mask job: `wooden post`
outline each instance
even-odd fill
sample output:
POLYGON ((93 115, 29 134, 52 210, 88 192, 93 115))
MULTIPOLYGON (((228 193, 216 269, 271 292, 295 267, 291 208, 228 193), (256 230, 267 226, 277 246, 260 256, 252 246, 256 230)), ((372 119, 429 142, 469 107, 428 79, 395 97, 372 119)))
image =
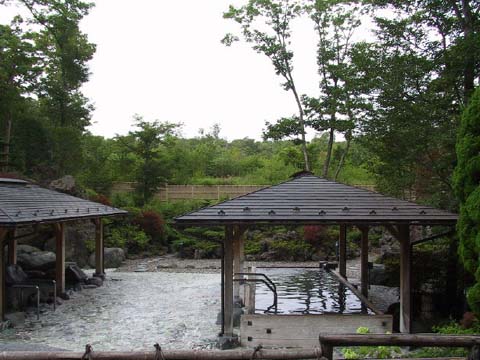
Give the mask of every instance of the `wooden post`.
POLYGON ((5 244, 4 240, 6 237, 7 233, 7 229, 4 228, 0 228, 0 322, 4 320, 5 308, 6 304, 5 297, 5 275, 4 270, 5 272, 4 259, 4 248, 5 244))
MULTIPOLYGON (((256 286, 254 282, 247 282, 245 285, 244 289, 244 293, 245 313, 248 314, 254 314, 255 312, 255 298, 256 286)), ((250 265, 247 269, 247 273, 254 273, 256 272, 256 268, 251 266, 250 265)), ((256 277, 253 275, 248 275, 246 279, 253 279, 256 277)))
POLYGON ((405 333, 411 333, 412 329, 412 306, 411 308, 412 298, 411 290, 412 284, 411 278, 412 258, 412 247, 410 243, 410 233, 409 225, 398 226, 398 230, 400 246, 400 332, 405 333))
POLYGON ((56 280, 57 294, 65 294, 65 223, 56 223, 54 225, 56 241, 56 280))
MULTIPOLYGON (((240 273, 244 273, 244 239, 243 235, 245 230, 242 228, 236 226, 234 229, 234 236, 233 249, 234 253, 233 256, 233 274, 240 273)), ((237 300, 240 298, 240 282, 235 281, 233 285, 234 293, 234 299, 237 300)), ((239 275, 238 278, 243 278, 243 275, 239 275)))
POLYGON ((95 228, 95 276, 102 277, 102 279, 105 275, 104 266, 104 250, 103 227, 103 223, 100 217, 94 220, 95 228))
POLYGON ((233 248, 234 232, 232 226, 226 226, 225 232, 224 247, 224 277, 224 322, 225 330, 224 335, 228 337, 233 337, 233 312, 234 308, 233 293, 233 248))
POLYGON ((361 269, 361 294, 368 298, 368 259, 368 240, 369 226, 363 226, 360 228, 361 232, 361 261, 360 265, 361 269))
POLYGON ((9 265, 13 265, 17 264, 17 241, 15 238, 15 230, 10 230, 8 234, 8 263, 9 265))
POLYGON ((346 247, 347 239, 346 241, 347 230, 346 225, 342 224, 340 225, 339 246, 339 271, 340 275, 346 279, 347 278, 346 271, 347 267, 346 266, 346 247))

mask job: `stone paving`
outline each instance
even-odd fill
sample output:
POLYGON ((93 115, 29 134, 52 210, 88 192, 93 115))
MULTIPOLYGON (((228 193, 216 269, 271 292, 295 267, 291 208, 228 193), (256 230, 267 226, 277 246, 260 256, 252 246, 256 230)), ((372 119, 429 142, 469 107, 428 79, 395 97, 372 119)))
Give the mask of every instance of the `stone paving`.
POLYGON ((103 287, 73 293, 71 299, 67 301, 55 311, 47 311, 41 315, 41 321, 36 321, 34 316, 29 316, 24 326, 9 330, 0 334, 0 350, 38 350, 45 346, 74 351, 83 351, 88 342, 98 351, 129 350, 150 350, 157 341, 165 349, 173 349, 211 348, 220 329, 215 323, 220 309, 220 278, 215 274, 155 273, 140 273, 110 272, 103 287))

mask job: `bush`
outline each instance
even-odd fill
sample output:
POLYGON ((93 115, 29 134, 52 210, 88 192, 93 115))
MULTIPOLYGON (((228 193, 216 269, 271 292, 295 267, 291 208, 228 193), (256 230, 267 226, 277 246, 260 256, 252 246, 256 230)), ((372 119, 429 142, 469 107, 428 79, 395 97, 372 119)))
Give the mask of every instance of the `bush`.
POLYGON ((164 234, 164 227, 165 223, 161 215, 154 211, 141 211, 135 218, 133 222, 135 224, 147 234, 151 239, 153 243, 158 244, 163 244, 165 239, 164 234))
POLYGON ((246 241, 245 242, 245 250, 244 248, 245 255, 256 255, 261 253, 262 251, 262 246, 260 242, 253 240, 248 240, 246 241))
POLYGON ((148 244, 150 239, 139 227, 131 224, 127 224, 113 228, 112 228, 110 233, 105 242, 108 247, 118 247, 126 249, 131 253, 138 253, 144 250, 148 244))
POLYGON ((282 241, 273 241, 270 245, 270 250, 274 250, 279 260, 294 261, 304 261, 310 259, 312 252, 312 247, 308 244, 304 242, 294 241, 280 240, 282 241))
MULTIPOLYGON (((341 349, 345 359, 363 359, 367 358, 384 359, 390 359, 395 357, 401 354, 401 349, 396 346, 361 346, 357 347, 350 347, 341 349)), ((367 327, 359 327, 356 332, 359 334, 366 334, 371 333, 367 327)))

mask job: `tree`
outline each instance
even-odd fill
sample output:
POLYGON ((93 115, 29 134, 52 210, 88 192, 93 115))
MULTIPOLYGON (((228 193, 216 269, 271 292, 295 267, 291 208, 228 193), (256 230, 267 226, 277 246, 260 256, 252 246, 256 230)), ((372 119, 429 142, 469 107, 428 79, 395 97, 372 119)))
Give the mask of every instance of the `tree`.
MULTIPOLYGON (((475 59, 474 78, 478 79, 478 68, 479 40, 473 43, 465 37, 460 19, 456 14, 455 8, 461 5, 459 1, 402 1, 373 0, 364 2, 372 6, 372 16, 376 26, 377 43, 357 45, 355 50, 354 63, 365 84, 370 87, 368 96, 373 108, 361 120, 362 143, 371 152, 370 170, 377 175, 377 181, 381 190, 402 197, 408 192, 413 192, 418 200, 424 199, 435 205, 451 209, 455 208, 451 179, 455 162, 454 145, 460 112, 468 96, 468 87, 463 86, 466 73, 471 73, 469 62, 472 55, 475 59), (387 8, 395 15, 387 17, 376 16, 377 10, 387 8)), ((480 3, 466 0, 460 8, 474 17, 472 37, 478 38, 480 3)))
POLYGON ((169 171, 168 164, 163 164, 161 156, 161 145, 167 144, 175 133, 175 129, 179 129, 180 125, 166 122, 157 122, 159 121, 150 122, 144 121, 142 117, 137 115, 134 117, 136 130, 131 132, 125 137, 117 136, 117 140, 121 145, 136 155, 138 162, 136 170, 136 191, 138 195, 138 201, 141 206, 150 200, 163 182, 167 179, 167 175, 169 171))
POLYGON ((71 151, 80 145, 81 138, 90 122, 90 118, 93 107, 81 91, 81 86, 88 81, 89 74, 88 61, 92 59, 95 49, 95 45, 89 42, 87 36, 80 31, 79 24, 82 18, 88 14, 93 4, 79 0, 19 0, 32 14, 33 22, 41 26, 41 30, 35 36, 36 46, 41 55, 43 73, 36 91, 38 96, 41 110, 49 120, 53 139, 53 161, 59 175, 69 172, 74 172, 79 168, 74 165, 81 163, 81 151, 71 151))
POLYGON ((355 116, 363 103, 355 79, 355 73, 352 68, 350 59, 354 33, 360 24, 358 7, 354 6, 349 6, 342 1, 334 0, 327 1, 321 0, 310 0, 305 7, 306 11, 313 22, 318 37, 317 50, 317 57, 318 73, 320 77, 319 86, 320 93, 318 97, 303 96, 304 107, 308 118, 307 125, 318 131, 328 131, 329 138, 326 157, 323 167, 322 176, 327 178, 329 171, 335 132, 344 133, 347 143, 344 154, 333 177, 335 181, 347 155, 356 121, 355 116))
POLYGON ((474 312, 480 316, 480 268, 479 264, 480 252, 480 88, 477 88, 462 116, 461 123, 458 134, 456 147, 457 159, 457 165, 455 169, 454 178, 455 192, 460 202, 460 215, 457 227, 458 234, 460 242, 459 247, 459 254, 466 270, 475 276, 475 284, 469 289, 467 297, 469 304, 474 312))
MULTIPOLYGON (((307 150, 305 135, 305 126, 304 111, 300 94, 296 86, 293 75, 293 51, 289 48, 290 44, 291 30, 290 26, 293 19, 300 15, 302 8, 297 2, 288 0, 249 0, 248 4, 237 8, 231 5, 226 13, 224 13, 224 18, 228 19, 232 19, 241 25, 243 38, 246 42, 251 43, 254 50, 265 55, 271 60, 277 75, 281 76, 285 80, 282 85, 285 90, 291 92, 295 100, 299 113, 292 117, 299 124, 296 127, 296 132, 300 137, 305 169, 310 171, 310 165, 307 150)), ((239 38, 228 33, 222 41, 225 45, 230 45, 239 38)))
POLYGON ((38 76, 40 72, 36 50, 32 42, 33 33, 29 32, 23 32, 21 29, 22 18, 16 17, 11 25, 0 25, 0 120, 3 130, 2 168, 4 172, 8 171, 12 128, 15 116, 25 104, 24 97, 29 95, 32 92, 38 76))

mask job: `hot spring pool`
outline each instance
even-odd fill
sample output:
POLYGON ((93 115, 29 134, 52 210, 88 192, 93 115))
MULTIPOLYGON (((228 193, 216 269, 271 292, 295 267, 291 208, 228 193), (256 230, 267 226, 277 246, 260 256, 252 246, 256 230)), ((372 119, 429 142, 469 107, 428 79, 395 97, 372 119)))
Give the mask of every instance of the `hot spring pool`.
MULTIPOLYGON (((373 314, 372 311, 364 306, 359 298, 349 289, 339 282, 335 275, 323 269, 293 268, 259 268, 255 272, 266 274, 276 285, 278 297, 278 314, 373 314)), ((273 304, 273 293, 263 284, 260 283, 256 285, 256 314, 263 314, 265 310, 273 304)))

